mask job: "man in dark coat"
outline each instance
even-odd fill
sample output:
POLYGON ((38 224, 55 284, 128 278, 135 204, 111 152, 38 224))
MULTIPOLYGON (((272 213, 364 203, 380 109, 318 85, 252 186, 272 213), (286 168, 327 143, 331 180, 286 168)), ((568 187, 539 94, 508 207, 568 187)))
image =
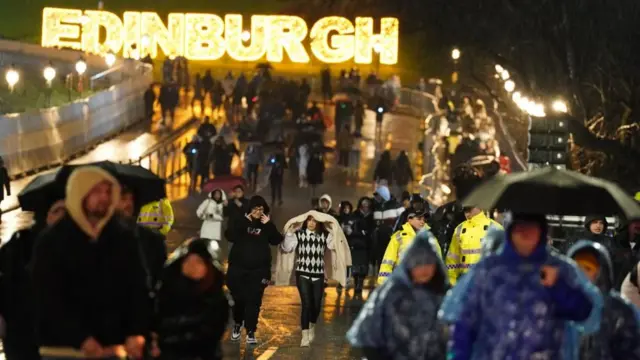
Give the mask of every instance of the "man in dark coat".
POLYGON ((124 344, 129 357, 140 358, 143 354, 144 336, 150 330, 147 314, 148 303, 144 271, 139 258, 139 252, 134 233, 113 216, 120 201, 120 186, 117 180, 106 171, 96 167, 86 166, 74 170, 67 183, 65 204, 67 213, 60 221, 43 232, 37 241, 33 259, 32 273, 36 314, 36 323, 41 354, 45 356, 59 356, 60 352, 75 349, 87 358, 114 356, 118 353, 118 345, 124 344))
POLYGON ((375 228, 375 222, 373 215, 372 200, 366 197, 362 197, 359 201, 356 209, 350 219, 350 234, 346 234, 352 257, 352 273, 355 283, 355 296, 361 296, 365 279, 368 273, 369 257, 369 253, 371 250, 373 232, 375 228))
MULTIPOLYGON (((64 201, 60 200, 51 205, 47 214, 44 210, 35 212, 34 216, 35 220, 33 226, 15 232, 7 243, 0 248, 0 314, 5 321, 5 334, 3 341, 5 356, 7 360, 36 360, 40 359, 36 337, 33 306, 33 298, 31 282, 28 272, 28 265, 31 260, 36 239, 41 231, 47 226, 52 226, 65 215, 64 201)), ((43 204, 44 209, 47 204, 43 204)))
POLYGON ((232 227, 234 222, 238 219, 244 218, 245 214, 249 212, 249 200, 245 196, 245 191, 243 185, 236 185, 232 190, 231 195, 232 199, 228 203, 225 209, 225 214, 229 220, 228 227, 232 227))
POLYGON ((228 287, 234 300, 233 311, 234 325, 231 337, 232 342, 240 340, 242 326, 247 330, 247 344, 256 344, 257 340, 255 336, 263 294, 271 279, 271 265, 272 259, 270 246, 278 246, 283 240, 283 236, 269 218, 269 208, 265 200, 259 196, 253 196, 249 203, 250 212, 243 217, 234 222, 233 227, 227 230, 227 238, 233 245, 229 255, 229 263, 227 277, 228 287))

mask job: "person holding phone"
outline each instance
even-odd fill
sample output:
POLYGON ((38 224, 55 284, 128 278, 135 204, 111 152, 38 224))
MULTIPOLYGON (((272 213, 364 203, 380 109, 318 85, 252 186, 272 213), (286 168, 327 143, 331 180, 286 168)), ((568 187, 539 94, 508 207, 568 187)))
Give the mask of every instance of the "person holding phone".
POLYGON ((237 219, 227 231, 227 240, 234 244, 229 255, 229 265, 227 275, 227 285, 234 300, 233 311, 234 325, 231 337, 232 342, 240 340, 242 326, 246 329, 246 342, 251 345, 256 344, 257 340, 255 336, 260 308, 264 291, 271 281, 271 265, 272 259, 270 246, 278 246, 283 240, 283 236, 278 230, 269 217, 269 207, 262 196, 253 196, 249 202, 249 211, 244 217, 237 219))

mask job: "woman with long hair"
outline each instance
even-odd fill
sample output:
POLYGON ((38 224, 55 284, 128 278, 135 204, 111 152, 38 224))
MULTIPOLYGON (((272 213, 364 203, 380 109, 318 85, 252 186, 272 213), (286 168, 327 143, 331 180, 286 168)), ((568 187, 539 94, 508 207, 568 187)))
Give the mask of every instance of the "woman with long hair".
POLYGON ((203 221, 200 232, 200 237, 203 238, 218 241, 222 240, 222 223, 224 219, 224 209, 228 204, 226 196, 223 190, 219 189, 214 189, 197 209, 196 213, 199 219, 203 221))
POLYGON ((296 251, 297 258, 295 267, 296 277, 296 283, 301 301, 301 317, 302 337, 301 346, 305 347, 310 345, 315 335, 314 330, 321 308, 322 297, 324 289, 325 268, 324 259, 326 249, 334 249, 333 239, 323 224, 310 215, 302 225, 287 232, 282 248, 286 252, 296 251))

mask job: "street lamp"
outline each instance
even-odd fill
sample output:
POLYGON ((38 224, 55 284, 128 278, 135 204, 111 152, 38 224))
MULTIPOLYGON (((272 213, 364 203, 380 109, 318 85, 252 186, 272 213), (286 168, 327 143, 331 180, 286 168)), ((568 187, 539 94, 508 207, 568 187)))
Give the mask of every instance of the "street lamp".
POLYGON ((515 82, 511 80, 507 80, 504 85, 505 90, 510 93, 514 91, 515 89, 515 82))
POLYGON ((552 103, 552 107, 553 111, 560 113, 567 113, 568 111, 568 107, 566 103, 564 101, 560 100, 556 100, 552 103))
POLYGON ((87 65, 85 61, 81 58, 81 59, 77 61, 75 65, 75 69, 80 76, 81 76, 85 73, 87 69, 87 65))
POLYGON ((241 35, 241 38, 243 42, 247 42, 249 41, 251 37, 251 33, 249 31, 245 30, 244 30, 241 35))
POLYGON ((501 73, 501 78, 506 81, 507 80, 509 80, 510 76, 509 72, 507 71, 509 70, 503 70, 501 73))
POLYGON ((105 61, 108 67, 112 67, 115 64, 116 60, 116 56, 112 53, 110 52, 105 55, 105 61))
POLYGON ((517 104, 520 100, 522 96, 520 92, 519 91, 515 91, 512 95, 512 100, 517 104))
POLYGON ((54 67, 53 67, 51 63, 48 63, 50 64, 44 68, 43 75, 44 77, 47 82, 47 85, 50 87, 54 78, 56 77, 56 71, 54 67))
POLYGON ((497 64, 495 66, 496 73, 500 74, 505 70, 501 65, 497 64))
POLYGON ((15 85, 19 82, 20 78, 20 74, 15 69, 14 65, 11 65, 10 69, 6 72, 5 77, 6 80, 9 86, 11 92, 13 92, 15 85))
POLYGON ((451 56, 454 61, 460 60, 461 52, 458 48, 454 48, 451 53, 451 56))

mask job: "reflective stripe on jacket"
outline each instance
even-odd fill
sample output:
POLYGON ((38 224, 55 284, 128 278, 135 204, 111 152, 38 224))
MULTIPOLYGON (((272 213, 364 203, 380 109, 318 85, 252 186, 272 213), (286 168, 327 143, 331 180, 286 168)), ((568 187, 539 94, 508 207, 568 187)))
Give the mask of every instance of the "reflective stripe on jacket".
POLYGON ((168 199, 164 199, 147 204, 142 207, 137 222, 141 225, 153 229, 158 230, 161 234, 166 235, 169 233, 174 222, 174 216, 172 207, 168 199))
POLYGON ((450 247, 446 257, 446 264, 451 285, 455 285, 458 279, 467 272, 470 267, 478 262, 482 256, 482 240, 485 236, 490 226, 495 226, 502 229, 501 225, 495 221, 487 217, 483 211, 470 219, 466 220, 456 227, 452 238, 450 247))
MULTIPOLYGON (((377 280, 377 285, 382 285, 391 274, 398 263, 400 258, 404 252, 411 244, 416 236, 416 232, 408 222, 403 225, 401 229, 393 234, 386 249, 380 268, 377 280)), ((440 257, 442 257, 441 250, 439 245, 436 241, 437 250, 440 257)), ((424 229, 429 230, 429 226, 425 224, 424 229)))

